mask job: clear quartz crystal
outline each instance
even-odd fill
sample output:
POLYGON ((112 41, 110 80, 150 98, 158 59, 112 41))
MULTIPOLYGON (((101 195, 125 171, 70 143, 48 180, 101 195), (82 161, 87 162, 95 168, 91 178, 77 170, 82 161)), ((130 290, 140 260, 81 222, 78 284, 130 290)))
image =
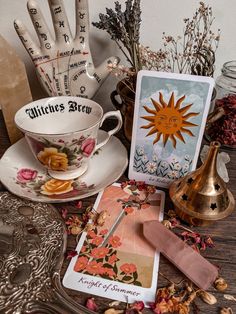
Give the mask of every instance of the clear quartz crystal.
MULTIPOLYGON (((224 152, 220 152, 222 153, 218 153, 217 160, 217 171, 220 176, 225 182, 229 182, 229 178, 228 173, 226 166, 226 162, 227 164, 230 160, 230 158, 228 154, 224 152)), ((205 145, 204 145, 200 154, 200 156, 202 163, 205 161, 209 148, 209 146, 205 145)))

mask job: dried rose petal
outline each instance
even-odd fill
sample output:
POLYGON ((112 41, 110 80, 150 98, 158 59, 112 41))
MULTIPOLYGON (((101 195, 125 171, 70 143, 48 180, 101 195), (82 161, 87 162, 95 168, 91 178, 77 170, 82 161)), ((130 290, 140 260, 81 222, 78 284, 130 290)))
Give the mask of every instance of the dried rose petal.
POLYGON ((82 201, 78 201, 75 206, 79 209, 81 209, 83 204, 82 205, 82 201))
POLYGON ((144 302, 142 301, 137 301, 131 305, 130 308, 133 309, 137 309, 138 311, 142 311, 143 310, 145 306, 144 307, 144 302))
POLYGON ((66 219, 68 212, 68 210, 66 209, 62 209, 61 214, 62 218, 65 219, 66 219))
POLYGON ((204 243, 202 240, 200 249, 204 251, 206 248, 206 246, 205 241, 204 243))
POLYGON ((86 302, 86 306, 89 310, 96 311, 94 312, 98 311, 98 307, 96 303, 95 302, 94 298, 88 298, 86 302))
POLYGON ((172 227, 173 228, 178 227, 176 226, 180 225, 180 221, 174 217, 173 216, 170 220, 172 227))
POLYGON ((73 250, 75 251, 68 251, 67 254, 66 258, 68 259, 72 258, 77 255, 78 255, 77 251, 73 250))
POLYGON ((155 302, 151 302, 147 305, 149 306, 151 310, 154 310, 156 306, 155 302))
MULTIPOLYGON (((177 232, 177 235, 181 237, 183 241, 184 241, 194 249, 199 252, 200 250, 202 251, 206 250, 207 247, 211 247, 210 248, 214 247, 213 241, 212 240, 209 236, 201 235, 197 233, 193 232, 185 231, 179 234, 177 232)), ((181 228, 181 225, 180 226, 181 228)))
POLYGON ((236 97, 235 93, 230 95, 226 96, 221 99, 217 99, 215 103, 216 108, 223 108, 225 113, 225 115, 211 124, 208 130, 208 134, 211 138, 212 139, 220 141, 221 143, 226 145, 235 146, 236 144, 236 97))

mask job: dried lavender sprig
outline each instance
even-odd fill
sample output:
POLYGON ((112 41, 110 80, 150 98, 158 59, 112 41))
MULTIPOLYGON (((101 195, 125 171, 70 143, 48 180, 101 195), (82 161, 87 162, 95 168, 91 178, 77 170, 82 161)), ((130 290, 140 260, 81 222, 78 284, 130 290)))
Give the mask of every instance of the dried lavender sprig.
POLYGON ((114 10, 106 8, 106 14, 99 14, 100 22, 93 22, 92 24, 99 29, 106 30, 111 37, 117 44, 119 48, 124 54, 131 66, 137 73, 142 67, 140 60, 139 47, 140 30, 141 18, 140 0, 127 0, 125 3, 125 10, 123 13, 122 11, 120 3, 116 0, 114 10), (124 48, 126 48, 128 53, 125 52, 124 48))

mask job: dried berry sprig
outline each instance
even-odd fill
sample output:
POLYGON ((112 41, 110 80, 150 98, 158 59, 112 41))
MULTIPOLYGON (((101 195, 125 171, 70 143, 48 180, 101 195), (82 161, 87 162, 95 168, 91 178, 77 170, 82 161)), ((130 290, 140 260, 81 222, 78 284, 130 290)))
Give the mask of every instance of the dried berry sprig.
POLYGON ((115 2, 115 6, 114 10, 106 8, 106 14, 99 13, 100 22, 94 22, 91 24, 99 29, 104 30, 111 36, 111 39, 115 41, 119 48, 123 53, 133 69, 134 69, 136 73, 143 68, 140 62, 139 46, 141 15, 140 0, 127 0, 125 3, 125 9, 126 10, 122 11, 121 4, 117 1, 115 2))

